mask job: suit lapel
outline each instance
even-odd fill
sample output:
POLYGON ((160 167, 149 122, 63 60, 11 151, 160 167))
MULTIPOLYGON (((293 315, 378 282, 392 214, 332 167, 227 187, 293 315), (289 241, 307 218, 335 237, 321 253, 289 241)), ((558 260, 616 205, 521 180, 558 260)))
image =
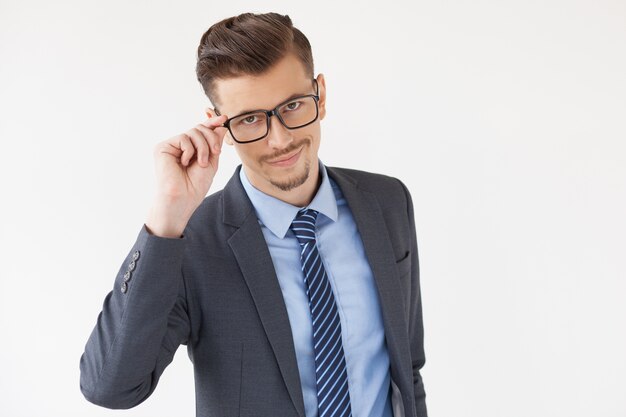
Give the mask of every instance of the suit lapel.
POLYGON ((239 180, 240 165, 224 190, 224 199, 223 214, 224 222, 239 228, 232 236, 228 242, 233 251, 255 304, 256 308, 291 398, 300 417, 305 417, 303 396, 289 319, 283 297, 267 245, 252 205, 239 180))
POLYGON ((395 257, 381 208, 374 194, 359 187, 354 179, 337 168, 326 167, 329 174, 336 182, 340 188, 350 208, 365 249, 366 255, 376 283, 382 312, 388 351, 390 359, 392 377, 404 393, 412 393, 412 376, 407 370, 407 365, 411 367, 410 351, 406 331, 408 327, 401 299, 401 288, 397 269, 395 263, 395 257))

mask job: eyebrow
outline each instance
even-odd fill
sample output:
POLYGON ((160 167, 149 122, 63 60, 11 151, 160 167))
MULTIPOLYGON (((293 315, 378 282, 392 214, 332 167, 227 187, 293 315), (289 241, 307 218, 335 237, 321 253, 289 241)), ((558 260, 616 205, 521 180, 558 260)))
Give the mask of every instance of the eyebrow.
MULTIPOLYGON (((290 100, 297 97, 304 96, 311 94, 315 94, 313 93, 295 93, 280 102, 277 106, 289 101, 290 100)), ((255 109, 250 109, 241 111, 230 117, 235 117, 248 113, 259 111, 266 111, 268 110, 257 108, 253 108, 255 109)))

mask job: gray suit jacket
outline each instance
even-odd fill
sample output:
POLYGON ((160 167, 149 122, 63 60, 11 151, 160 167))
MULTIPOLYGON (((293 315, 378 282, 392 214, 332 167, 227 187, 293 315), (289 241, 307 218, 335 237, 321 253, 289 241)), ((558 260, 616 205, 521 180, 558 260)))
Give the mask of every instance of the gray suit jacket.
MULTIPOLYGON (((117 274, 113 290, 106 296, 103 307, 80 360, 80 389, 89 402, 110 408, 128 408, 138 405, 151 395, 179 345, 185 344, 194 366, 197 416, 239 416, 306 417, 292 334, 286 308, 268 249, 253 207, 239 179, 240 165, 225 188, 206 197, 190 219, 182 238, 163 238, 149 234, 144 225, 117 274)), ((425 393, 420 372, 425 362, 417 245, 411 196, 403 183, 392 177, 348 169, 327 167, 328 172, 341 188, 356 221, 376 283, 382 311, 392 382, 392 402, 395 416, 426 417, 425 393)))

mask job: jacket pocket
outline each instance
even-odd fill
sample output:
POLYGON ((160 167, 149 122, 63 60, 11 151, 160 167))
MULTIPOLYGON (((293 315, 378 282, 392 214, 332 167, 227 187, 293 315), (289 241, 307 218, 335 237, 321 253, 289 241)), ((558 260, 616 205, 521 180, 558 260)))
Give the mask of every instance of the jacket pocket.
POLYGON ((407 251, 404 257, 403 256, 400 260, 396 261, 396 268, 400 277, 402 278, 406 274, 410 273, 411 269, 411 252, 407 251))

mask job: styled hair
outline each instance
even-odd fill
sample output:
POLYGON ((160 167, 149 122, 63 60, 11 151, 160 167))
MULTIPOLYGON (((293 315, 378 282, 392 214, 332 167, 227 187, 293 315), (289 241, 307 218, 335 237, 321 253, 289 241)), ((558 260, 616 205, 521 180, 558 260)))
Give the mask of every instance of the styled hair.
POLYGON ((313 79, 314 69, 311 46, 307 38, 301 31, 294 27, 288 15, 282 15, 275 13, 256 14, 250 13, 244 13, 239 15, 227 18, 214 24, 203 34, 198 47, 196 70, 197 78, 210 101, 216 106, 219 99, 216 94, 215 87, 215 81, 219 79, 226 79, 243 75, 260 75, 289 53, 293 53, 300 59, 308 75, 313 79))

